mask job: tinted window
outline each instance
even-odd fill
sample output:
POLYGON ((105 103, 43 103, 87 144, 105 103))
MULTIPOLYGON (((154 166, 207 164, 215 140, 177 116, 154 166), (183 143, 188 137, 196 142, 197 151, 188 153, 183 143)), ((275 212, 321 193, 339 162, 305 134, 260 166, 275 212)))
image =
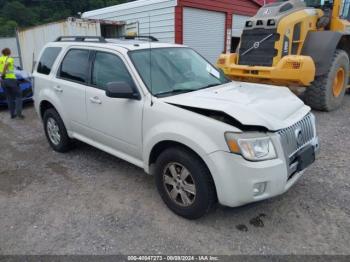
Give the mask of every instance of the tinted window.
POLYGON ((38 62, 37 72, 42 74, 49 75, 51 71, 53 65, 55 61, 61 50, 61 48, 57 47, 50 47, 46 48, 41 57, 39 63, 38 62))
POLYGON ((111 54, 101 52, 97 52, 93 68, 92 79, 92 84, 102 89, 106 89, 108 83, 115 82, 126 82, 133 86, 133 81, 126 67, 123 62, 118 56, 111 54))
POLYGON ((73 49, 68 52, 63 61, 61 65, 60 76, 60 77, 65 79, 83 83, 86 83, 88 79, 89 59, 89 51, 87 50, 81 50, 73 49))
POLYGON ((153 95, 160 96, 164 96, 196 91, 202 89, 208 88, 217 85, 221 85, 229 82, 222 72, 218 70, 197 53, 191 49, 187 48, 155 48, 150 54, 149 49, 133 51, 129 52, 131 59, 144 82, 153 95))

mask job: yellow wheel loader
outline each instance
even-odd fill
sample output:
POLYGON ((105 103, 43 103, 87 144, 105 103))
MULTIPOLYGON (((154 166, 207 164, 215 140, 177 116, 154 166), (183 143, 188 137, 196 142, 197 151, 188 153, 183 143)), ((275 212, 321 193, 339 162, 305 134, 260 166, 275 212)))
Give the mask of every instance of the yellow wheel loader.
POLYGON ((285 86, 304 91, 301 95, 305 102, 316 110, 331 111, 340 107, 349 84, 350 28, 350 23, 345 18, 349 16, 350 0, 340 0, 328 1, 322 0, 310 1, 292 0, 290 1, 282 1, 266 5, 259 10, 256 16, 247 21, 244 28, 239 46, 236 53, 221 55, 217 63, 218 67, 222 69, 227 76, 234 80, 263 83, 285 86))

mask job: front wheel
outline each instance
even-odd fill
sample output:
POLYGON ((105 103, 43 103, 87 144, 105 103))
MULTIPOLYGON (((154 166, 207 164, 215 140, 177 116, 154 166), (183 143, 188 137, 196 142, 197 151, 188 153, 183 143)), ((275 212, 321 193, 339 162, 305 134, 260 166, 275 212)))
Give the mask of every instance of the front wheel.
POLYGON ((316 77, 315 80, 310 87, 308 87, 304 95, 304 99, 305 103, 312 107, 313 109, 323 111, 333 111, 339 108, 342 104, 345 94, 348 83, 349 75, 349 59, 348 55, 345 51, 341 50, 337 50, 334 55, 331 66, 328 72, 324 75, 316 77))
POLYGON ((209 170, 202 160, 196 155, 188 150, 181 148, 170 148, 163 152, 157 159, 155 167, 155 177, 157 189, 166 205, 175 213, 180 216, 190 219, 197 219, 205 215, 214 205, 216 201, 216 193, 214 184, 209 170))

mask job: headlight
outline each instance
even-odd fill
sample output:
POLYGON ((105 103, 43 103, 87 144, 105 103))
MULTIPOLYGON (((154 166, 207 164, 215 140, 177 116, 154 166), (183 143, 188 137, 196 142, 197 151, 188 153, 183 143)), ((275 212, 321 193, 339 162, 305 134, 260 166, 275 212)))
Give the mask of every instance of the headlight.
POLYGON ((250 138, 246 139, 237 138, 234 134, 230 133, 226 133, 225 136, 228 146, 231 152, 242 155, 246 159, 250 161, 262 161, 266 160, 275 159, 277 156, 272 140, 268 137, 258 138, 250 138))

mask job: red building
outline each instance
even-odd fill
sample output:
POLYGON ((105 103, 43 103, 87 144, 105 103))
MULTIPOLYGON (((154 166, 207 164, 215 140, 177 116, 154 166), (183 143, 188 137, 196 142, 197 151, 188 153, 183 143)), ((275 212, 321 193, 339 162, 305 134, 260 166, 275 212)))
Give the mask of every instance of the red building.
POLYGON ((227 51, 234 51, 239 42, 240 36, 246 20, 255 14, 262 5, 259 0, 218 0, 214 1, 210 0, 179 0, 175 10, 175 43, 188 45, 195 48, 208 57, 211 53, 213 58, 217 55, 213 48, 219 48, 223 46, 222 52, 227 51))
POLYGON ((102 19, 107 20, 124 21, 127 25, 126 32, 131 30, 141 35, 146 35, 150 34, 156 37, 163 42, 169 42, 187 45, 195 49, 212 62, 215 62, 218 57, 222 52, 231 51, 237 44, 246 20, 250 17, 256 14, 261 5, 257 0, 139 0, 98 10, 94 10, 83 14, 84 18, 102 19))

